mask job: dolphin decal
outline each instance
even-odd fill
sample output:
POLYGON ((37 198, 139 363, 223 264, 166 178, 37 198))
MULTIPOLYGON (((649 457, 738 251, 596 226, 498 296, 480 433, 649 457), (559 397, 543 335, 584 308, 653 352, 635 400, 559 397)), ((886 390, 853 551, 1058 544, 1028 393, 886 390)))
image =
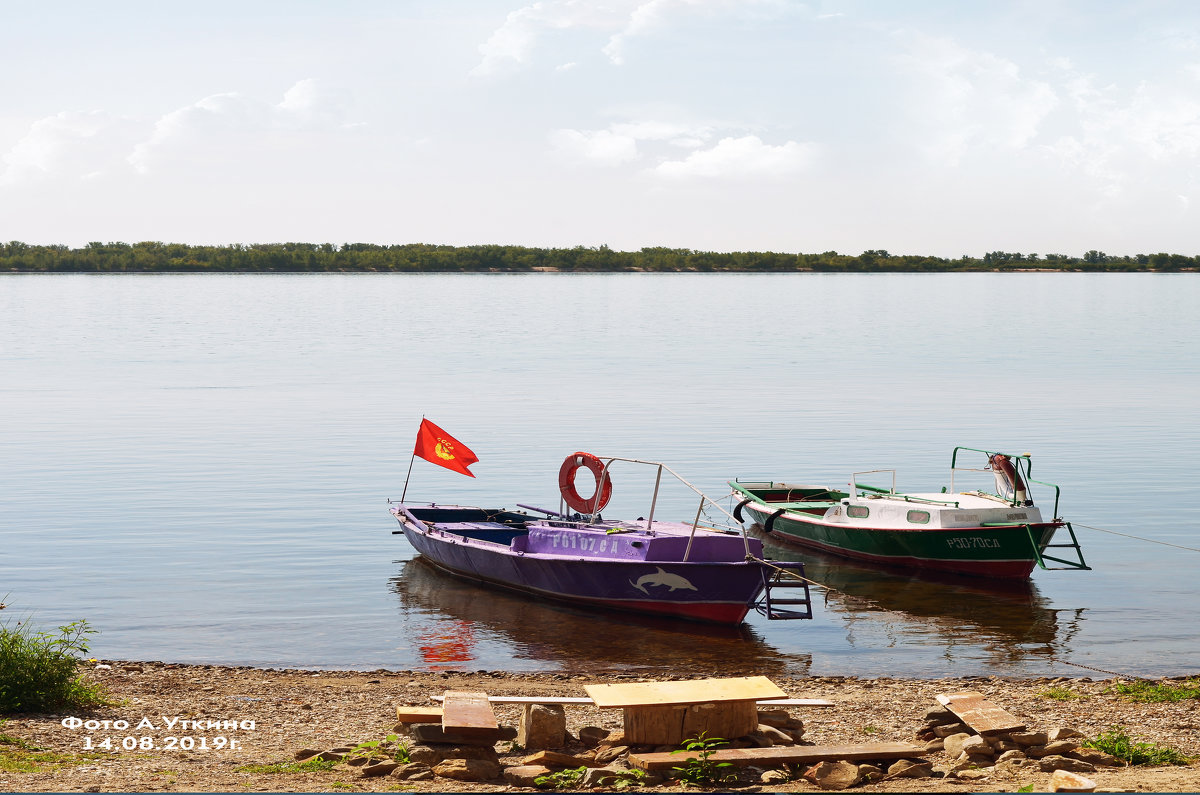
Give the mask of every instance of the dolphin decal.
POLYGON ((649 596, 646 586, 667 586, 669 593, 679 589, 699 591, 684 577, 666 572, 659 566, 656 573, 644 575, 635 581, 630 581, 631 585, 649 596))

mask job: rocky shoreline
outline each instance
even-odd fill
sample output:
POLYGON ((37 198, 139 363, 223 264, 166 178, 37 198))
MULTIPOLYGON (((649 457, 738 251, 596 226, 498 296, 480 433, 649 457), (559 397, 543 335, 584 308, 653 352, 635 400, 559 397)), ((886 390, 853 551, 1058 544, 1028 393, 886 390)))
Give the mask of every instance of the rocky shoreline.
MULTIPOLYGON (((434 772, 446 758, 370 775, 342 760, 327 770, 303 770, 296 757, 383 740, 397 728, 397 706, 433 706, 432 696, 451 690, 481 691, 496 696, 584 697, 583 685, 640 681, 633 675, 520 674, 497 671, 323 671, 173 664, 158 662, 102 661, 88 674, 109 689, 114 705, 89 713, 12 716, 0 726, 0 788, 12 791, 419 791, 529 791, 531 780, 503 774, 481 781, 455 779, 434 772)), ((1119 726, 1134 739, 1176 749, 1188 757, 1200 758, 1200 700, 1137 704, 1111 691, 1114 680, 975 677, 928 680, 879 678, 771 676, 793 698, 827 699, 834 706, 771 709, 781 728, 775 739, 746 738, 740 745, 795 742, 819 746, 905 743, 924 748, 927 769, 900 774, 884 764, 854 773, 842 766, 839 778, 802 778, 811 766, 744 769, 740 778, 721 789, 803 792, 839 788, 851 777, 854 792, 987 792, 1049 789, 1052 768, 1042 760, 1052 757, 1075 760, 1071 766, 1106 791, 1200 791, 1200 764, 1127 768, 1081 752, 1078 741, 1119 726), (1027 724, 1028 732, 987 743, 954 725, 934 699, 939 693, 974 690, 1027 724)), ((622 712, 573 703, 563 708, 568 738, 554 753, 568 754, 590 766, 625 769, 629 754, 655 750, 621 746, 622 712)), ((484 753, 502 771, 539 764, 532 751, 503 740, 484 753)), ((518 728, 524 707, 516 703, 494 707, 501 726, 518 728)), ((676 780, 651 776, 640 789, 663 792, 690 789, 676 780)), ((679 671, 672 679, 698 679, 713 675, 705 671, 679 671)), ((414 750, 418 744, 407 735, 399 740, 414 750)))

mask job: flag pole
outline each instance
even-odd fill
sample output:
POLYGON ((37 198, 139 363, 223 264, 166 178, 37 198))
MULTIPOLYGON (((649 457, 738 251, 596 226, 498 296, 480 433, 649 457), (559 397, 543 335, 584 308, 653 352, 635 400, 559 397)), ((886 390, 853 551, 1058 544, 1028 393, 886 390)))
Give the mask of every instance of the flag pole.
MULTIPOLYGON (((416 455, 416 447, 414 444, 414 450, 412 455, 410 458, 410 463, 402 493, 401 503, 404 503, 408 485, 416 455)), ((421 430, 420 430, 424 423, 425 418, 423 414, 421 420, 422 423, 420 427, 419 425, 418 438, 419 439, 421 430)))
POLYGON ((402 494, 401 503, 403 503, 405 499, 408 484, 411 473, 415 459, 415 451, 410 458, 410 464, 406 478, 402 494))

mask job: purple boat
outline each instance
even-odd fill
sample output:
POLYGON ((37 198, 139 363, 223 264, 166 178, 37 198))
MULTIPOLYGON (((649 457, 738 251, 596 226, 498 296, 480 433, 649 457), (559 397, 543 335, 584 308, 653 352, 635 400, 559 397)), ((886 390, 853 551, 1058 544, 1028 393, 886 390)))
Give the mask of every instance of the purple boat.
POLYGON ((435 567, 468 580, 581 606, 725 624, 739 624, 752 608, 772 619, 812 618, 811 600, 802 562, 765 560, 761 540, 746 534, 728 512, 662 463, 576 452, 565 459, 559 474, 561 502, 557 511, 519 504, 513 509, 437 504, 391 503, 390 509, 414 549, 435 567), (654 491, 646 518, 631 520, 603 519, 600 514, 613 492, 608 470, 617 461, 656 468, 654 491), (654 520, 654 512, 664 471, 701 497, 695 520, 690 523, 654 520), (583 499, 575 488, 575 473, 585 467, 596 477, 595 495, 583 499), (714 510, 730 519, 730 525, 707 523, 714 510))

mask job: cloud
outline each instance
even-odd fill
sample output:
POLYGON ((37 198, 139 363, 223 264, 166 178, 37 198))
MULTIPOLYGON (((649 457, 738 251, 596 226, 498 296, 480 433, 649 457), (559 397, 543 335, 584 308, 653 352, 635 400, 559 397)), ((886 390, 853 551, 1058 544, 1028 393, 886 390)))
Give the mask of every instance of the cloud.
POLYGON ((1049 83, 1023 76, 1016 63, 990 53, 966 48, 949 39, 907 32, 899 35, 906 49, 898 60, 916 80, 911 85, 910 109, 926 152, 931 158, 954 166, 972 149, 1020 149, 1030 145, 1048 115, 1060 105, 1059 95, 1049 83))
POLYGON ((638 159, 637 142, 633 136, 619 134, 609 130, 585 131, 570 129, 560 129, 552 132, 549 137, 552 146, 556 152, 576 161, 605 166, 614 166, 638 159))
POLYGON ((122 158, 135 136, 131 121, 99 111, 86 112, 64 111, 34 122, 27 133, 1 158, 0 183, 10 185, 45 179, 88 179, 123 168, 122 158))
POLYGON ((490 76, 529 64, 541 40, 549 33, 576 30, 592 31, 609 39, 598 49, 615 65, 623 64, 631 40, 670 28, 678 18, 701 14, 760 19, 776 16, 790 8, 789 0, 608 0, 544 0, 512 11, 479 49, 483 59, 470 73, 477 76, 490 76))
POLYGON ((306 79, 298 82, 286 91, 281 101, 273 105, 237 92, 214 94, 164 115, 155 123, 151 136, 136 145, 127 159, 137 172, 144 174, 167 162, 196 158, 225 159, 262 146, 274 135, 343 129, 354 125, 344 122, 344 97, 316 80, 306 79))
POLYGON ((750 135, 737 138, 723 138, 712 148, 693 152, 685 159, 660 163, 653 171, 660 176, 675 179, 698 178, 770 178, 787 176, 805 170, 815 159, 817 149, 814 145, 791 141, 779 146, 768 145, 756 136, 750 135))

